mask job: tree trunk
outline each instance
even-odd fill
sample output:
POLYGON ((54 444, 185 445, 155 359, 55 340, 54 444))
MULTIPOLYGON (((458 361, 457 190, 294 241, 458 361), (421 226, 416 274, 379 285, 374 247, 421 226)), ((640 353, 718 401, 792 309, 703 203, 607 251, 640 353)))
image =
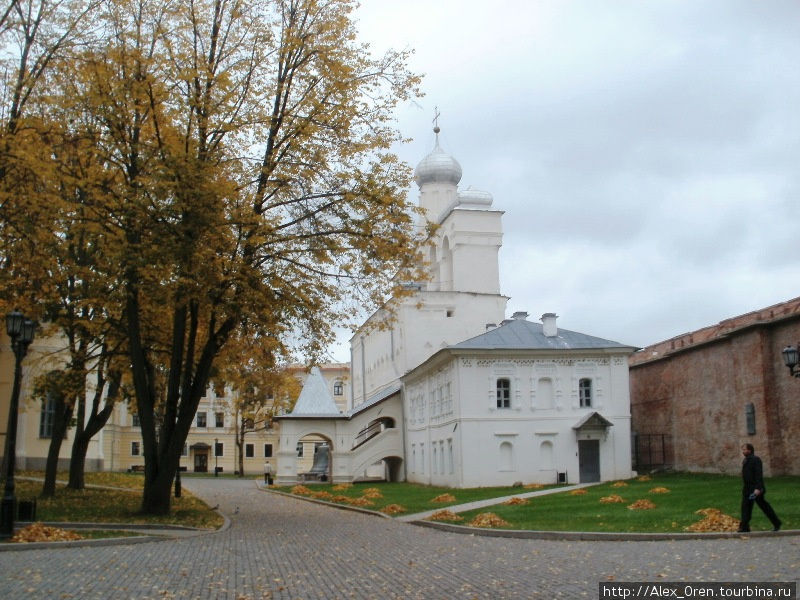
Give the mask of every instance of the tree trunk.
POLYGON ((72 416, 72 408, 67 408, 62 397, 56 401, 55 417, 53 425, 51 438, 49 446, 45 472, 45 478, 42 490, 42 497, 53 497, 55 494, 60 449, 72 416))
POLYGON ((85 461, 91 437, 85 433, 76 436, 73 442, 70 460, 68 487, 77 490, 81 490, 85 488, 85 480, 84 476, 85 470, 85 461))
POLYGON ((148 515, 169 515, 171 507, 172 483, 174 476, 168 476, 162 472, 158 474, 153 482, 146 479, 144 489, 141 508, 141 512, 148 515))
POLYGON ((110 417, 119 392, 121 381, 121 373, 115 370, 109 374, 108 385, 108 392, 103 409, 98 411, 106 381, 100 368, 100 374, 97 381, 93 403, 88 421, 82 430, 76 430, 70 461, 68 487, 72 489, 81 490, 85 488, 85 461, 90 441, 106 424, 110 417))

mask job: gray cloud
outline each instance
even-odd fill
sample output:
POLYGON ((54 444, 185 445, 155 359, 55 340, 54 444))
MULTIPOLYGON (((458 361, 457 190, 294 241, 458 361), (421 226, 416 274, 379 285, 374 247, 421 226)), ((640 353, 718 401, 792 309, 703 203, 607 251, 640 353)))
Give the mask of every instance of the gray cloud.
POLYGON ((413 166, 434 146, 431 125, 434 104, 441 108, 442 146, 459 160, 465 172, 461 184, 490 191, 504 212, 505 243, 501 253, 501 288, 511 298, 509 310, 528 310, 534 318, 547 310, 559 313, 563 327, 643 346, 748 311, 800 295, 797 230, 800 223, 800 39, 800 4, 794 1, 692 0, 663 2, 529 1, 405 0, 401 3, 370 2, 359 8, 362 33, 376 48, 415 47, 414 69, 426 73, 424 100, 399 110, 398 124, 415 141, 398 152, 413 166))

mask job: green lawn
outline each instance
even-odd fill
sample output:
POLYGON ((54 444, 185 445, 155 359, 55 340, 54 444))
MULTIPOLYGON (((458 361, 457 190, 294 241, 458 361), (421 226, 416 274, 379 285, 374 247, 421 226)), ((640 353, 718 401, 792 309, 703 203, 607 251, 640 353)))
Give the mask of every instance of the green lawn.
MULTIPOLYGON (((16 496, 18 500, 37 499, 37 521, 155 524, 170 524, 204 528, 219 528, 224 520, 203 502, 183 488, 181 499, 172 498, 172 512, 165 516, 148 516, 139 514, 143 481, 141 474, 113 473, 86 473, 86 483, 126 489, 90 488, 80 491, 67 489, 64 485, 58 485, 55 498, 40 498, 42 482, 16 478, 16 496)), ((19 477, 44 477, 42 472, 22 472, 19 477)), ((58 480, 66 480, 66 473, 59 475, 58 480)))
MULTIPOLYGON (((704 474, 684 474, 655 475, 650 481, 627 480, 625 487, 615 487, 610 483, 589 487, 584 495, 573 495, 562 493, 530 499, 529 504, 513 506, 497 505, 480 510, 460 513, 466 524, 481 512, 492 512, 510 524, 503 529, 610 532, 678 532, 702 519, 695 511, 707 508, 715 508, 736 519, 740 517, 741 482, 739 477, 704 474), (627 507, 638 500, 650 500, 656 507, 648 510, 631 510, 627 507), (599 500, 614 494, 621 496, 626 502, 605 504, 599 500), (658 486, 670 489, 669 493, 655 493, 650 491, 658 486)), ((768 479, 768 499, 783 522, 783 529, 800 529, 800 506, 797 500, 800 487, 800 477, 776 477, 768 479)), ((772 526, 758 507, 754 507, 751 530, 770 530, 772 526)))
MULTIPOLYGON (((655 475, 650 481, 626 480, 624 486, 615 487, 614 482, 588 487, 585 495, 574 495, 566 492, 531 498, 528 504, 508 506, 498 504, 483 509, 460 513, 462 525, 468 523, 479 513, 492 512, 509 523, 504 529, 564 531, 631 532, 681 532, 704 517, 694 511, 707 508, 714 508, 735 519, 739 518, 741 486, 740 477, 706 474, 679 473, 655 475), (638 500, 650 500, 656 508, 645 510, 631 510, 627 507, 638 500), (601 503, 600 498, 618 495, 625 500, 621 503, 601 503), (668 488, 668 493, 652 493, 653 488, 668 488)), ((343 490, 329 484, 305 486, 316 496, 324 500, 347 504, 345 498, 354 499, 364 497, 364 491, 374 487, 382 496, 368 499, 372 504, 363 507, 372 510, 383 510, 387 505, 396 504, 402 506, 407 514, 445 508, 475 500, 521 494, 532 490, 516 487, 454 489, 407 483, 360 483, 343 490), (456 500, 438 503, 431 499, 443 494, 452 494, 456 500)), ((775 477, 768 479, 768 499, 782 520, 784 529, 800 529, 800 504, 797 499, 800 488, 800 477, 775 477)), ((771 530, 771 525, 758 508, 754 507, 752 531, 771 530)), ((274 488, 291 494, 292 486, 274 488)))
MULTIPOLYGON (((430 510, 441 509, 458 504, 479 500, 516 494, 533 490, 517 487, 490 487, 459 489, 431 486, 409 483, 396 483, 375 482, 371 483, 357 483, 345 489, 334 489, 342 487, 330 484, 311 484, 306 487, 323 500, 336 502, 335 497, 340 496, 352 499, 363 497, 366 489, 377 489, 382 497, 368 498, 371 503, 362 507, 379 511, 390 505, 399 505, 405 509, 402 514, 411 514, 430 510), (433 499, 446 494, 454 496, 454 500, 442 502, 432 502, 433 499), (327 497, 328 493, 335 498, 327 497)), ((294 486, 271 488, 290 493, 294 486)), ((338 503, 347 504, 344 500, 340 499, 338 503)))

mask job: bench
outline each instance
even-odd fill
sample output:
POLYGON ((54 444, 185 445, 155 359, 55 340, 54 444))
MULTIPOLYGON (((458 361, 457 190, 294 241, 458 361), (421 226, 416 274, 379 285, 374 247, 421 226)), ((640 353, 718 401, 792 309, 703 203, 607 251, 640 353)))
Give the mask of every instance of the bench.
POLYGON ((144 465, 133 465, 128 468, 128 472, 131 473, 140 473, 138 472, 144 473, 145 469, 144 465))

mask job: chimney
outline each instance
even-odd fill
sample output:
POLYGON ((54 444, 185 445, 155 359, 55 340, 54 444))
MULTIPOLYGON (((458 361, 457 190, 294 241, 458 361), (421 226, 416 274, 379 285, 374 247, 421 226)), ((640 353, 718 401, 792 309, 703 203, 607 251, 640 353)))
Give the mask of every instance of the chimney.
POLYGON ((542 315, 541 320, 543 324, 543 332, 546 337, 555 337, 558 335, 558 331, 556 323, 557 315, 554 313, 546 313, 542 315))
POLYGON ((512 318, 515 320, 526 320, 529 315, 527 312, 523 311, 518 311, 513 313, 512 318))

